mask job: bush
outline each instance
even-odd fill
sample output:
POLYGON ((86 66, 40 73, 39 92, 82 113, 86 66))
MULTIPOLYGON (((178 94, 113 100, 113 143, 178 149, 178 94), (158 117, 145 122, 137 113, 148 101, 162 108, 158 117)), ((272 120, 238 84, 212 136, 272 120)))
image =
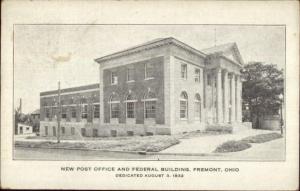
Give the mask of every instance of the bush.
POLYGON ((206 131, 212 131, 220 133, 232 133, 233 131, 233 130, 232 126, 222 126, 216 125, 218 126, 210 126, 206 128, 206 131))
POLYGON ((280 138, 282 138, 282 135, 277 133, 270 133, 266 134, 261 134, 253 136, 250 136, 242 139, 242 141, 244 141, 250 143, 262 143, 266 142, 280 138))
POLYGON ((250 144, 244 141, 228 141, 220 145, 216 148, 214 152, 217 153, 218 153, 235 152, 244 150, 250 148, 251 146, 250 144))

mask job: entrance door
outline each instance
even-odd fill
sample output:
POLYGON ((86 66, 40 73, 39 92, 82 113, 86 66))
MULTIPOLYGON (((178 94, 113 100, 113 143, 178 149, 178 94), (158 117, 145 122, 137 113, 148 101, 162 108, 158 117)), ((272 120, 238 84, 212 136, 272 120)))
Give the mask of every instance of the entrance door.
POLYGON ((20 126, 20 129, 19 134, 23 134, 23 126, 20 126))
POLYGON ((86 136, 86 129, 84 128, 81 129, 81 134, 82 136, 86 136))

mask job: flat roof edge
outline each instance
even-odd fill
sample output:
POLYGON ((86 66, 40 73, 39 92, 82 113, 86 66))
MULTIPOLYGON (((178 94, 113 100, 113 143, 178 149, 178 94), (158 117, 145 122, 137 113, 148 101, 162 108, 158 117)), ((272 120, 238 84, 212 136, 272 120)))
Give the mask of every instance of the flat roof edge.
MULTIPOLYGON (((99 83, 95 84, 92 84, 81 86, 72 87, 68 88, 61 89, 61 93, 67 93, 76 91, 85 90, 94 89, 98 89, 99 87, 99 83)), ((52 90, 48 91, 40 92, 40 96, 51 95, 56 93, 57 95, 58 91, 59 90, 52 90)))

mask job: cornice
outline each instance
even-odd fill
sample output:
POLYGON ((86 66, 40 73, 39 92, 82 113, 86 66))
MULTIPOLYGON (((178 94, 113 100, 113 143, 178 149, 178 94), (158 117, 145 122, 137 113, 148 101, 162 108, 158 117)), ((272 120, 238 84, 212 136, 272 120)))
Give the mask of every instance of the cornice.
POLYGON ((110 60, 125 56, 141 52, 147 50, 153 49, 164 46, 168 45, 172 45, 171 44, 186 50, 187 51, 197 55, 204 58, 206 57, 206 54, 205 54, 194 48, 190 46, 171 37, 170 38, 166 38, 159 41, 158 41, 144 45, 139 46, 129 49, 121 51, 108 55, 95 59, 96 62, 100 64, 101 63, 110 60))
POLYGON ((242 65, 230 59, 223 55, 220 55, 220 57, 228 61, 236 66, 240 67, 241 69, 242 67, 242 65))

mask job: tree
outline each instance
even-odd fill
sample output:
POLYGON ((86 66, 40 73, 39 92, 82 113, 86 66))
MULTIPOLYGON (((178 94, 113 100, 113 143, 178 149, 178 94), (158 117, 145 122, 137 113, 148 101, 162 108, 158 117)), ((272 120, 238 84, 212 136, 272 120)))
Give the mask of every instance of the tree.
POLYGON ((281 102, 278 95, 283 94, 284 86, 283 74, 283 70, 278 70, 276 65, 270 64, 264 64, 260 62, 249 62, 244 68, 242 72, 243 84, 243 91, 242 95, 243 99, 243 104, 247 104, 249 107, 252 122, 255 122, 254 126, 258 127, 258 117, 268 114, 278 114, 281 102))

